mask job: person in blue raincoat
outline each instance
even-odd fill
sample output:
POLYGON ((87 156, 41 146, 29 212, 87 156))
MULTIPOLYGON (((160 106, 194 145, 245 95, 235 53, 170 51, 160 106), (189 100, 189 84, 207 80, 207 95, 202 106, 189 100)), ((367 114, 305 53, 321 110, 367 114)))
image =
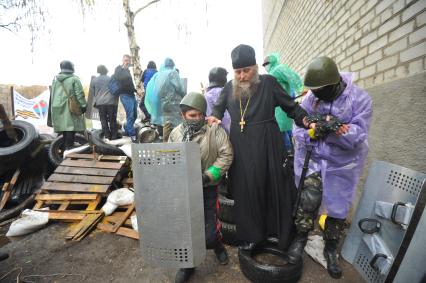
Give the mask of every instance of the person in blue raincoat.
POLYGON ((329 274, 334 278, 341 278, 342 271, 338 263, 337 252, 338 243, 341 237, 345 219, 349 212, 356 187, 362 172, 368 151, 368 135, 372 114, 372 100, 367 92, 356 86, 350 73, 340 73, 334 61, 327 57, 320 57, 315 59, 309 64, 304 80, 305 86, 310 89, 301 105, 309 114, 307 119, 315 123, 314 129, 307 130, 296 125, 293 132, 295 140, 295 159, 294 164, 296 184, 299 182, 305 157, 308 150, 312 150, 309 167, 300 196, 299 205, 296 210, 295 222, 297 234, 288 250, 288 259, 291 264, 300 260, 307 240, 308 232, 314 229, 314 222, 321 205, 321 214, 327 214, 323 234, 325 242, 324 254, 329 274))
MULTIPOLYGON (((144 70, 141 79, 143 83, 145 92, 145 96, 146 92, 147 86, 152 77, 157 73, 157 69, 156 65, 154 61, 149 61, 147 65, 147 69, 144 70)), ((147 109, 145 105, 145 101, 144 97, 143 97, 140 102, 139 107, 143 113, 145 117, 144 122, 150 121, 151 117, 151 116, 147 109)))
POLYGON ((159 71, 152 78, 148 83, 146 91, 145 104, 151 116, 151 123, 162 127, 162 133, 163 139, 166 143, 171 130, 181 123, 182 119, 180 115, 180 111, 179 104, 185 94, 182 82, 178 73, 176 70, 174 61, 170 58, 166 58, 159 71))

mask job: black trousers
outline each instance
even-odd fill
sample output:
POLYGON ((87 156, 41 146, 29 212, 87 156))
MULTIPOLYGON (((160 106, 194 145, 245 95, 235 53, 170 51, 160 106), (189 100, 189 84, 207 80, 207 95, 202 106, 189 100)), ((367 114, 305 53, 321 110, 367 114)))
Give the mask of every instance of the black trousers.
POLYGON ((218 210, 219 206, 218 199, 218 193, 217 186, 203 187, 204 210, 205 222, 205 227, 206 249, 214 249, 220 242, 221 237, 219 227, 220 229, 218 218, 218 210))
POLYGON ((142 98, 140 102, 139 107, 143 113, 145 117, 145 119, 151 119, 151 116, 146 107, 144 102, 145 96, 143 97, 142 98))
POLYGON ((105 138, 110 139, 117 139, 117 133, 118 129, 117 122, 117 106, 115 105, 100 105, 96 107, 99 109, 99 114, 103 133, 104 133, 105 138))
POLYGON ((74 144, 75 131, 66 131, 62 133, 64 138, 64 150, 68 150, 72 148, 74 144))

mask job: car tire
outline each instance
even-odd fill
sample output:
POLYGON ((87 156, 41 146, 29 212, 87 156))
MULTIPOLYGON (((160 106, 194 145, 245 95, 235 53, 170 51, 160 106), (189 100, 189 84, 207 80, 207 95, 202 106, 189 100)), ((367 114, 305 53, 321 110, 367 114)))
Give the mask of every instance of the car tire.
MULTIPOLYGON (((62 135, 61 135, 55 139, 51 144, 49 150, 49 158, 55 168, 60 165, 61 161, 62 163, 63 157, 64 139, 62 135)), ((81 145, 88 143, 88 141, 84 135, 80 134, 75 134, 75 140, 74 138, 75 143, 77 143, 81 145)))
POLYGON ((103 141, 104 136, 101 130, 93 130, 90 135, 91 141, 94 146, 95 144, 95 151, 100 154, 109 155, 124 155, 124 152, 116 146, 108 144, 103 141))
POLYGON ((236 229, 236 225, 234 224, 232 224, 221 221, 221 226, 220 230, 222 237, 222 242, 228 245, 234 246, 238 246, 239 244, 239 242, 237 238, 236 229))
POLYGON ((233 224, 235 223, 234 212, 234 200, 230 199, 223 195, 219 194, 219 219, 227 223, 233 224))
POLYGON ((17 133, 18 137, 18 142, 14 144, 7 138, 6 131, 2 126, 0 129, 0 173, 6 172, 11 168, 18 167, 31 153, 34 148, 38 143, 38 134, 36 130, 33 125, 27 122, 18 120, 14 120, 10 122, 17 133))
POLYGON ((277 243, 267 241, 264 243, 260 244, 249 251, 239 249, 238 254, 241 271, 250 280, 255 283, 285 283, 296 282, 301 278, 303 267, 303 261, 301 261, 297 264, 292 264, 288 263, 284 265, 277 265, 262 263, 256 260, 254 256, 266 253, 273 254, 286 260, 287 254, 278 248, 277 243))

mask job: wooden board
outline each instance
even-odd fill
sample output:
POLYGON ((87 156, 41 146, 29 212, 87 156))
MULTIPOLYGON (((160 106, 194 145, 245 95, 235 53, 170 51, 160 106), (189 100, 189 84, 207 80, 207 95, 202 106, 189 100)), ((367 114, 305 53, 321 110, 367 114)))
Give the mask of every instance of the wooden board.
POLYGON ((86 215, 77 225, 73 225, 68 231, 67 236, 66 234, 66 239, 71 239, 79 241, 90 232, 93 227, 102 219, 103 213, 93 213, 91 214, 86 214, 86 215))
POLYGON ((48 180, 50 182, 63 182, 74 183, 95 184, 106 184, 110 185, 114 179, 114 177, 96 176, 77 175, 73 175, 57 174, 56 172, 50 176, 48 180))
POLYGON ((96 161, 76 160, 74 160, 66 159, 62 161, 61 166, 80 167, 100 168, 107 169, 120 169, 123 165, 122 163, 108 162, 96 161))
MULTIPOLYGON (((108 160, 111 161, 126 161, 127 157, 128 156, 121 156, 103 155, 98 155, 97 153, 96 158, 97 160, 101 161, 105 160, 104 161, 108 160)), ((86 159, 94 160, 93 159, 93 154, 83 154, 74 153, 67 155, 67 158, 86 159)))
POLYGON ((76 167, 60 166, 56 168, 55 173, 69 174, 74 175, 87 175, 100 176, 104 176, 115 177, 117 174, 117 169, 108 169, 90 168, 76 167))
POLYGON ((84 192, 101 193, 105 193, 108 191, 109 185, 88 184, 70 183, 61 183, 45 182, 43 186, 42 185, 42 190, 53 191, 57 191, 78 192, 84 192))
POLYGON ((78 221, 84 219, 84 217, 88 214, 93 213, 98 214, 102 212, 100 211, 56 211, 36 210, 39 211, 49 213, 49 219, 52 220, 61 220, 78 221))
POLYGON ((132 204, 126 211, 121 218, 118 219, 118 220, 113 227, 112 231, 115 232, 121 227, 130 216, 133 212, 135 209, 135 204, 132 204))
POLYGON ((48 201, 49 200, 96 200, 98 196, 98 194, 38 194, 35 199, 38 200, 48 201))
POLYGON ((117 230, 116 234, 123 236, 124 236, 138 240, 139 240, 139 235, 138 231, 134 230, 130 228, 122 227, 121 227, 117 230))

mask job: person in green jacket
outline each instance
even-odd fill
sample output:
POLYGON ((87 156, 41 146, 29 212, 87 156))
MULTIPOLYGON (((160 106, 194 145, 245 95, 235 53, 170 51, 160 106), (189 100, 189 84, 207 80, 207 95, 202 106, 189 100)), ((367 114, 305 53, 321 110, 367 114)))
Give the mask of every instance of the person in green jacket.
POLYGON ((74 142, 74 137, 76 132, 83 131, 85 130, 85 123, 84 114, 87 105, 80 79, 74 75, 74 66, 72 62, 65 60, 60 63, 60 74, 56 75, 52 83, 49 109, 52 125, 56 133, 62 133, 64 140, 64 150, 72 149, 74 142), (68 98, 68 96, 75 96, 82 110, 82 115, 76 115, 70 112, 68 98))
MULTIPOLYGON (((280 58, 279 53, 272 53, 265 58, 263 65, 268 73, 276 78, 282 87, 289 96, 294 97, 303 91, 303 83, 299 75, 288 66, 285 64, 279 64, 280 58)), ((287 116, 287 114, 279 107, 275 107, 275 117, 279 126, 280 131, 283 135, 285 145, 287 150, 291 151, 293 148, 291 140, 292 140, 292 134, 293 120, 287 116)))

